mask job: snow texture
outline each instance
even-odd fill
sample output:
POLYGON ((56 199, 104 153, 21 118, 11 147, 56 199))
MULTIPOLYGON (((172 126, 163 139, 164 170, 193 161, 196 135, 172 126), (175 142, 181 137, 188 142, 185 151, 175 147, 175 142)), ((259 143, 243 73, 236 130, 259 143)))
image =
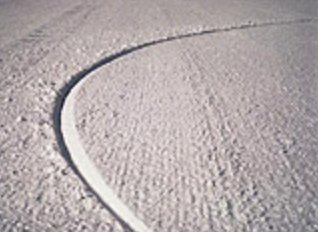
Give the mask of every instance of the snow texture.
POLYGON ((318 231, 317 170, 318 89, 317 74, 317 35, 317 1, 215 1, 201 0, 193 2, 177 0, 169 1, 69 1, 1 0, 0 5, 0 106, 0 231, 250 231, 318 231), (110 193, 99 190, 106 186, 110 193))

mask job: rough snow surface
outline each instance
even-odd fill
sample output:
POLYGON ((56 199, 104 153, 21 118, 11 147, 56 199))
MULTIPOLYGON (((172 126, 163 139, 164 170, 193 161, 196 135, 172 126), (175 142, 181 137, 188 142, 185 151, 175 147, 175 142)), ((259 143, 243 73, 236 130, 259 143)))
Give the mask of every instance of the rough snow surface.
POLYGON ((0 1, 0 78, 0 127, 0 231, 125 231, 127 219, 107 207, 92 192, 92 187, 72 158, 60 133, 62 103, 76 85, 76 77, 82 77, 82 83, 73 99, 74 116, 68 116, 76 126, 80 144, 88 157, 96 166, 103 180, 140 221, 155 231, 317 231, 317 160, 317 54, 317 1, 204 1, 145 1, 131 2, 95 1, 67 1, 52 3, 45 1, 0 1), (117 53, 116 59, 106 59, 117 53), (205 35, 194 36, 206 31, 205 35))

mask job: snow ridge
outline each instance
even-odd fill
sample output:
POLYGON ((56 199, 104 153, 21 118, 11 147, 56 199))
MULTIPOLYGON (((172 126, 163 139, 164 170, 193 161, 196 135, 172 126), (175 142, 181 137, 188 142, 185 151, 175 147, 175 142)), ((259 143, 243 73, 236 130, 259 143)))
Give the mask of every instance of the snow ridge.
POLYGON ((54 113, 54 121, 56 134, 59 145, 66 160, 76 173, 90 188, 96 195, 103 204, 121 224, 123 228, 129 231, 142 232, 151 232, 152 230, 140 220, 135 215, 116 195, 111 188, 108 187, 100 173, 93 163, 87 155, 80 141, 80 138, 76 128, 76 124, 74 114, 74 105, 77 93, 85 83, 87 77, 96 70, 101 67, 108 64, 113 61, 131 53, 136 52, 142 49, 167 42, 204 35, 256 28, 274 26, 309 23, 318 20, 308 18, 306 19, 300 19, 284 21, 272 21, 259 23, 249 22, 244 24, 218 28, 207 29, 203 28, 190 31, 183 33, 177 33, 158 39, 125 48, 115 53, 105 57, 96 62, 74 75, 68 83, 62 88, 57 96, 54 113))

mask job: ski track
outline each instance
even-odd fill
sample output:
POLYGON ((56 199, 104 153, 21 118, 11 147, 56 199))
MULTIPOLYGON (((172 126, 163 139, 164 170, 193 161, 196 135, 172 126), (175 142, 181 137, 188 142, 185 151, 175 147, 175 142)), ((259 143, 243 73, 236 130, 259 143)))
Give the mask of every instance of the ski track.
MULTIPOLYGON (((12 80, 11 76, 15 76, 25 72, 31 69, 36 65, 52 51, 60 45, 54 41, 64 41, 74 33, 92 13, 95 9, 93 6, 85 4, 80 4, 68 10, 58 17, 27 34, 27 36, 19 39, 18 40, 0 47, 0 61, 2 57, 11 56, 10 53, 14 49, 19 51, 12 56, 12 60, 16 61, 14 66, 10 68, 7 68, 0 63, 1 72, 11 78, 0 80, 1 85, 1 89, 11 84, 12 80), (64 28, 59 34, 55 32, 60 28, 64 28), (36 47, 37 44, 38 48, 33 51, 29 48, 36 47), (28 57, 34 57, 31 59, 28 57)), ((23 79, 18 86, 25 86, 32 78, 23 79)))
POLYGON ((285 25, 300 24, 315 22, 318 19, 305 18, 285 21, 271 21, 260 23, 250 23, 221 28, 203 29, 180 34, 177 34, 161 38, 144 43, 126 47, 119 51, 99 60, 71 77, 71 79, 59 92, 55 102, 54 117, 55 130, 58 142, 63 152, 64 157, 69 164, 82 181, 86 183, 95 194, 101 202, 121 224, 125 230, 139 232, 150 232, 152 230, 136 217, 132 211, 122 202, 105 182, 101 174, 87 155, 80 141, 80 138, 76 128, 74 113, 74 105, 77 93, 85 83, 87 77, 96 70, 120 58, 143 49, 167 42, 170 42, 188 38, 219 33, 265 27, 269 27, 285 25))

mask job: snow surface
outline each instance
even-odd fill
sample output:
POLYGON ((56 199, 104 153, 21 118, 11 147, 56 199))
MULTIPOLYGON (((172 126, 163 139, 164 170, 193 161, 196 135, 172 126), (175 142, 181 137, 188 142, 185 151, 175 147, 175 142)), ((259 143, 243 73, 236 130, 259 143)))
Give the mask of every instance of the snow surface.
POLYGON ((317 25, 318 1, 250 1, 209 0, 189 1, 93 1, 75 0, 70 1, 0 0, 0 7, 0 200, 0 231, 125 231, 135 228, 127 218, 116 211, 105 199, 90 182, 80 165, 86 167, 92 161, 99 171, 102 179, 131 211, 133 221, 147 225, 148 231, 318 231, 318 204, 317 193, 318 176, 317 139, 318 119, 317 88, 318 34, 317 25), (75 139, 91 161, 79 163, 74 160, 77 154, 69 148, 66 138, 76 138, 59 126, 72 124, 81 138, 75 139), (75 116, 68 111, 63 122, 61 114, 74 87, 78 89, 72 98, 75 116), (76 85, 80 79, 81 86, 76 85))

